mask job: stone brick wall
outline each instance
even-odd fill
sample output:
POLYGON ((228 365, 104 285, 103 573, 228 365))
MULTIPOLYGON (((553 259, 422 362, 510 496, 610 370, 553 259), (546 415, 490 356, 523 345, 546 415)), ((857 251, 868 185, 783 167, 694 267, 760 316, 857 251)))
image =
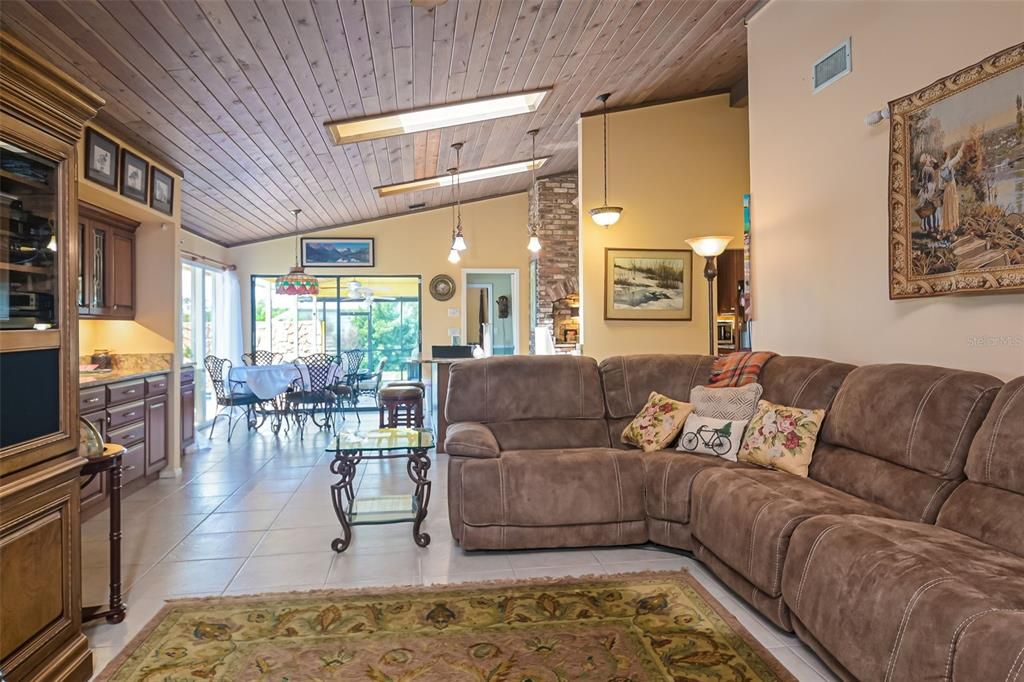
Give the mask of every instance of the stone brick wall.
POLYGON ((557 336, 559 327, 568 321, 564 319, 568 314, 569 304, 565 299, 573 300, 578 294, 579 256, 579 220, 577 206, 572 203, 578 196, 578 175, 574 172, 539 179, 529 193, 529 208, 532 218, 537 226, 542 249, 535 257, 537 264, 537 293, 535 325, 549 325, 555 330, 557 343, 562 341, 557 336))

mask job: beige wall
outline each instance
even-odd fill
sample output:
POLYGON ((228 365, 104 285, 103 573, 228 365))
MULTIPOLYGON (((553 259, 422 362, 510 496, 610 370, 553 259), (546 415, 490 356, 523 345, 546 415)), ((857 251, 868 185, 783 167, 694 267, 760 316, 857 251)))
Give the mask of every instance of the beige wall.
MULTIPOLYGON (((80 144, 79 185, 79 199, 139 222, 135 235, 136 278, 135 287, 135 319, 123 321, 105 320, 80 320, 79 325, 79 353, 88 354, 99 347, 118 353, 173 353, 169 409, 169 424, 180 424, 180 408, 178 374, 180 359, 177 350, 180 345, 180 295, 179 236, 181 232, 181 177, 174 172, 174 215, 169 216, 85 179, 84 175, 85 143, 84 138, 80 144)), ((165 474, 172 475, 180 471, 180 430, 172 427, 169 431, 168 444, 171 460, 165 474)), ((153 160, 142 151, 124 143, 106 130, 97 129, 152 164, 153 160)))
POLYGON ((754 346, 784 353, 820 356, 857 363, 896 362, 926 363, 988 372, 1004 378, 1024 374, 1024 295, 1013 294, 889 301, 887 281, 887 182, 888 124, 869 127, 862 120, 871 111, 1021 40, 1024 23, 1024 2, 887 2, 774 0, 752 20, 748 29, 753 249, 754 346), (814 95, 809 80, 813 62, 851 36, 853 73, 814 95))
POLYGON ((604 248, 687 249, 686 238, 707 235, 736 235, 732 246, 742 245, 742 196, 749 188, 747 109, 729 107, 728 94, 609 113, 609 203, 625 207, 620 221, 609 229, 597 227, 587 211, 602 204, 602 120, 597 116, 581 118, 579 137, 581 203, 581 227, 580 231, 583 353, 597 358, 626 353, 707 353, 708 338, 706 281, 702 276, 704 260, 693 257, 692 321, 677 322, 604 321, 604 248))
MULTIPOLYGON (((309 272, 326 275, 337 274, 420 275, 423 286, 423 355, 428 358, 431 345, 449 344, 448 328, 461 328, 461 294, 457 291, 455 297, 445 303, 434 300, 426 290, 430 281, 437 274, 449 274, 461 288, 461 268, 517 268, 519 272, 519 298, 513 311, 520 319, 520 349, 529 348, 528 297, 529 253, 526 248, 527 234, 527 197, 525 193, 465 204, 462 209, 464 232, 469 248, 458 265, 448 264, 447 257, 451 239, 452 215, 450 207, 369 222, 357 226, 322 230, 305 236, 325 237, 330 236, 374 237, 377 265, 373 268, 314 268, 309 272), (459 310, 459 316, 448 317, 449 308, 459 310)), ((250 275, 280 275, 294 264, 294 236, 228 249, 225 259, 236 265, 242 293, 242 315, 245 347, 249 348, 250 302, 250 275)))

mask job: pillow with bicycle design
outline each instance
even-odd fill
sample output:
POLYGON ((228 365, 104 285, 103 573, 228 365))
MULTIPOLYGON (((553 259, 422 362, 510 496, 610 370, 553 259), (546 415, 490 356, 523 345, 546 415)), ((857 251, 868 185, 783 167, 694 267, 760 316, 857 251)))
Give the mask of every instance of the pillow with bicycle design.
POLYGON ((691 413, 687 418, 677 446, 679 451, 717 456, 735 462, 739 451, 748 422, 747 420, 732 420, 701 416, 691 413))
POLYGON ((747 430, 746 436, 738 454, 739 461, 774 469, 803 477, 807 476, 816 441, 825 413, 822 409, 812 410, 785 406, 761 400, 747 430))

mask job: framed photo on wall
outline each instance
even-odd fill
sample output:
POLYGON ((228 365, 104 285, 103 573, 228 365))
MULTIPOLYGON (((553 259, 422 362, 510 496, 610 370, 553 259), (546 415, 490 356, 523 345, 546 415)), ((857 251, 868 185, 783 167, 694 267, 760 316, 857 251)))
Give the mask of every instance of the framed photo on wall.
POLYGON ((151 171, 150 190, 150 206, 155 209, 169 215, 173 215, 173 207, 174 181, 173 177, 153 166, 151 171))
POLYGON ((604 320, 661 321, 684 321, 692 319, 692 251, 685 249, 652 250, 606 248, 605 253, 605 301, 604 320))
POLYGON ((891 299, 930 297, 949 294, 1024 290, 1024 171, 1020 163, 1024 156, 1024 42, 992 56, 889 104, 891 117, 889 167, 889 282, 891 299))
POLYGON ((149 163, 144 159, 130 152, 126 149, 121 149, 121 182, 120 191, 122 195, 145 204, 148 200, 149 170, 149 163))
POLYGON ((117 191, 118 167, 118 155, 119 147, 117 143, 89 127, 86 131, 86 156, 85 177, 91 181, 113 190, 117 191))
POLYGON ((374 238, 301 238, 301 264, 305 267, 374 267, 375 261, 374 238))

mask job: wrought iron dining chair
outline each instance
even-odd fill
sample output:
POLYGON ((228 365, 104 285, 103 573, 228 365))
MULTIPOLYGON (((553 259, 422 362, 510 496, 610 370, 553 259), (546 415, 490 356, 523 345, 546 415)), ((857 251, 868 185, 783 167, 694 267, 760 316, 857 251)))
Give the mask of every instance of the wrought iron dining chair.
POLYGON ((264 350, 256 350, 250 353, 243 353, 241 357, 245 365, 251 366, 270 365, 281 364, 283 360, 283 354, 264 350))
POLYGON ((210 439, 212 440, 217 419, 224 415, 228 421, 228 442, 230 442, 233 431, 239 420, 245 416, 248 428, 256 428, 256 405, 260 402, 259 398, 251 393, 244 391, 244 383, 230 380, 229 375, 232 364, 230 360, 212 355, 204 357, 204 364, 214 388, 217 404, 219 408, 211 424, 210 431, 210 439), (232 419, 233 411, 241 409, 241 413, 232 419))
POLYGON ((285 397, 288 412, 296 426, 302 439, 306 421, 311 421, 321 429, 330 429, 333 425, 332 415, 338 398, 333 390, 339 370, 339 366, 334 357, 323 352, 299 358, 294 362, 301 376, 296 381, 294 389, 288 392, 285 397), (323 414, 322 420, 317 419, 318 412, 323 414))
POLYGON ((375 371, 371 373, 357 374, 356 391, 355 389, 357 403, 360 396, 370 396, 374 401, 375 406, 379 407, 379 392, 381 387, 383 371, 387 361, 387 358, 381 358, 378 362, 375 371))

